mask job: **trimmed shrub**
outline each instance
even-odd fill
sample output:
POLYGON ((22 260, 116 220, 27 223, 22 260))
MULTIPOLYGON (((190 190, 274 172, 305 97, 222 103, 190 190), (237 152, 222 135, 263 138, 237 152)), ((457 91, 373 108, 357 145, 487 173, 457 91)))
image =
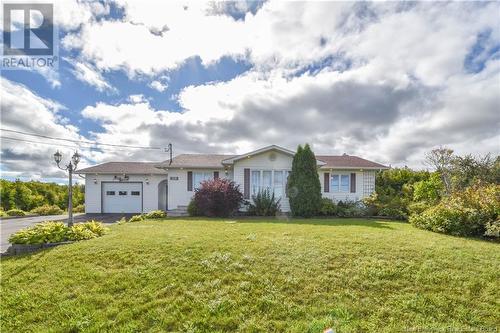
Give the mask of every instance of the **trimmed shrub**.
POLYGON ((62 209, 55 205, 42 205, 44 206, 37 207, 31 210, 31 213, 34 214, 42 216, 53 215, 60 215, 64 213, 62 209))
POLYGON ((239 186, 229 179, 219 178, 218 179, 208 180, 201 183, 201 187, 196 190, 194 197, 195 204, 200 214, 201 215, 211 217, 225 217, 233 215, 239 208, 243 202, 243 196, 239 189, 239 186))
POLYGON ((131 217, 128 222, 137 222, 144 221, 145 219, 143 215, 135 215, 131 217))
POLYGON ((294 216, 309 217, 315 216, 319 213, 321 206, 321 186, 317 169, 317 159, 307 143, 303 148, 299 145, 292 162, 292 170, 288 178, 288 183, 287 188, 291 211, 294 216))
POLYGON ((252 201, 249 205, 248 213, 251 215, 260 216, 273 216, 277 215, 280 211, 280 203, 281 199, 276 199, 275 194, 266 189, 266 190, 259 191, 256 195, 252 195, 252 201))
POLYGON ((149 212, 145 215, 146 220, 147 219, 157 219, 164 218, 167 216, 166 212, 165 212, 161 210, 157 210, 149 212))
POLYGON ((73 212, 76 213, 84 213, 85 211, 85 206, 84 204, 80 204, 73 208, 73 212))
POLYGON ((188 205, 187 210, 188 214, 191 216, 201 216, 201 214, 199 210, 196 205, 194 198, 192 199, 191 199, 188 205))
POLYGON ((9 216, 25 216, 26 214, 27 213, 22 210, 18 209, 13 209, 9 210, 5 213, 9 216))
POLYGON ((9 242, 13 244, 34 244, 53 243, 62 242, 67 240, 68 232, 68 227, 62 222, 57 222, 47 221, 49 222, 38 223, 33 226, 19 231, 10 236, 9 242))
POLYGON ((49 221, 47 222, 39 223, 31 227, 19 231, 9 237, 9 242, 13 244, 32 244, 55 243, 67 241, 76 241, 89 239, 99 237, 105 234, 109 229, 104 227, 101 222, 94 221, 90 221, 73 225, 71 228, 66 226, 63 222, 55 222, 49 221))
POLYGON ((442 200, 439 204, 426 210, 421 213, 410 216, 410 223, 420 228, 437 232, 460 236, 486 236, 495 237, 497 227, 497 223, 500 213, 500 185, 491 184, 486 186, 480 185, 468 188, 461 192, 456 192, 442 200))
POLYGON ((327 216, 332 216, 337 215, 337 206, 333 201, 332 199, 326 198, 322 198, 321 201, 320 215, 327 216))

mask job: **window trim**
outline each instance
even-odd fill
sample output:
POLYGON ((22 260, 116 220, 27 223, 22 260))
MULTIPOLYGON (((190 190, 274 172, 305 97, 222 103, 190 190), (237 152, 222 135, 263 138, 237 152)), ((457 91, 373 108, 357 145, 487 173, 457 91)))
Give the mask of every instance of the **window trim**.
POLYGON ((342 172, 339 172, 335 173, 331 173, 330 176, 330 192, 339 193, 350 193, 351 181, 351 174, 349 173, 342 172), (346 176, 348 181, 347 184, 347 188, 346 190, 342 190, 342 176, 346 176), (338 186, 334 186, 333 181, 334 177, 338 178, 338 186))
POLYGON ((192 172, 193 176, 193 190, 199 189, 200 187, 201 182, 208 180, 212 180, 214 179, 214 175, 213 171, 194 171, 192 172), (200 182, 196 182, 196 174, 201 174, 202 176, 202 181, 200 182), (208 179, 204 176, 209 175, 208 179))
POLYGON ((271 172, 271 182, 270 188, 273 192, 277 198, 287 198, 286 188, 287 190, 287 183, 288 177, 291 171, 290 169, 250 169, 250 196, 258 194, 254 192, 254 183, 253 172, 259 172, 259 180, 258 191, 262 191, 264 188, 263 182, 264 172, 269 171, 271 172), (275 172, 282 172, 283 181, 281 186, 282 190, 279 194, 275 192, 275 172))

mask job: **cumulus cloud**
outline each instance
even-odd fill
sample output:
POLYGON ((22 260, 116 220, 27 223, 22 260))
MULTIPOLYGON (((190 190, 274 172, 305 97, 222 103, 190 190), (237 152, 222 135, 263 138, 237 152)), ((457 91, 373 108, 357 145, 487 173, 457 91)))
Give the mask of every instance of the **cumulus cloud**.
POLYGON ((168 84, 162 82, 158 80, 154 80, 148 85, 152 88, 160 92, 161 92, 165 91, 168 87, 168 84))
POLYGON ((116 88, 112 87, 104 78, 103 75, 89 64, 87 64, 80 62, 76 62, 73 66, 72 72, 77 79, 89 85, 95 87, 98 91, 102 91, 117 92, 116 88))

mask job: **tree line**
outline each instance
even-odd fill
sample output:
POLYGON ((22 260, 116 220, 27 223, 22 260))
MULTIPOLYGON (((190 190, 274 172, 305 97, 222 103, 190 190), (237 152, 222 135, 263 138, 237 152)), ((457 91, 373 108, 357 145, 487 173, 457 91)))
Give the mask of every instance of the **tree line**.
MULTIPOLYGON (((54 183, 46 183, 38 181, 31 181, 25 182, 18 180, 12 181, 0 179, 0 205, 3 210, 7 211, 13 209, 19 209, 25 211, 30 211, 35 208, 47 205, 53 206, 54 205, 64 210, 68 208, 68 186, 54 183)), ((73 207, 84 204, 84 185, 76 183, 73 187, 73 207)))

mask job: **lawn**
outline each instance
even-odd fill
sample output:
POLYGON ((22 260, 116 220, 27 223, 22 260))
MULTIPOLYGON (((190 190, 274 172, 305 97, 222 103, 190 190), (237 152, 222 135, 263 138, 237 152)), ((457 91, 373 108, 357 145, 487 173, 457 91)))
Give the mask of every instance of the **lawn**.
POLYGON ((329 326, 338 332, 358 332, 433 331, 480 329, 489 332, 499 328, 500 308, 500 244, 472 239, 457 238, 416 229, 405 223, 348 219, 326 220, 183 220, 167 219, 162 221, 149 221, 112 226, 109 234, 101 238, 62 246, 30 255, 2 258, 1 304, 2 332, 65 332, 69 331, 176 332, 321 332, 329 326))

